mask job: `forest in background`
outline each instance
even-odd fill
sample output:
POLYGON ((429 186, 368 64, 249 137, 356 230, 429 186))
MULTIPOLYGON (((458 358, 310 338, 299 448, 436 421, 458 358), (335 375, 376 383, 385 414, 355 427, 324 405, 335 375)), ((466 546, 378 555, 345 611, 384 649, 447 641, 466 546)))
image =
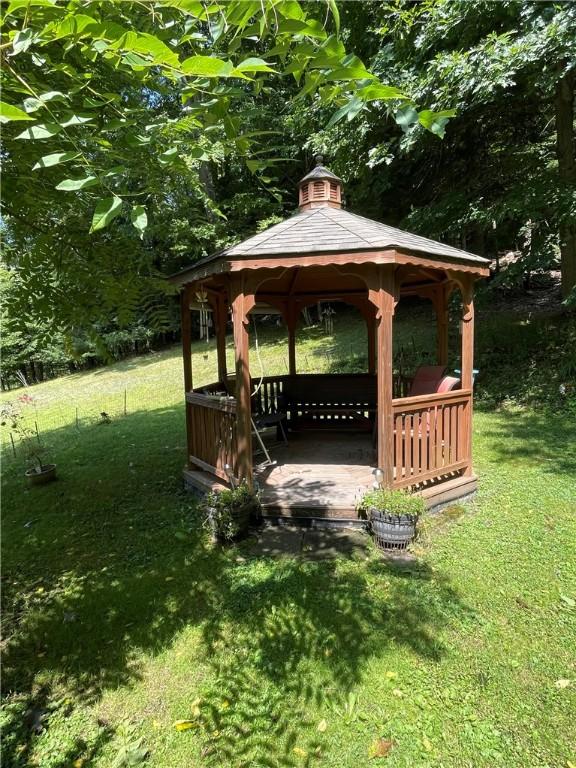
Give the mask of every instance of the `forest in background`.
MULTIPOLYGON (((202 86, 190 93, 151 66, 137 87, 130 78, 144 65, 127 57, 144 56, 141 43, 122 57, 130 76, 118 64, 109 70, 98 64, 91 73, 94 92, 121 93, 132 114, 96 126, 90 112, 78 112, 55 126, 76 122, 75 148, 101 163, 100 173, 113 179, 114 200, 133 198, 139 203, 115 212, 104 229, 88 232, 94 202, 92 177, 62 180, 61 160, 37 159, 56 139, 19 141, 24 121, 4 124, 3 267, 1 273, 3 386, 35 381, 169 343, 178 337, 176 301, 163 277, 218 249, 273 224, 296 210, 296 183, 312 166, 314 153, 323 152, 326 164, 344 180, 346 205, 355 212, 492 258, 495 271, 484 291, 522 293, 536 280, 561 287, 567 313, 573 304, 576 278, 574 123, 575 4, 428 0, 421 3, 393 2, 342 3, 315 26, 306 14, 315 4, 269 4, 285 15, 268 38, 230 16, 180 17, 179 3, 169 3, 171 29, 182 23, 180 49, 205 31, 214 57, 260 55, 250 59, 254 82, 211 79, 208 102, 202 86), (132 127, 143 113, 149 118, 149 141, 132 127)), ((50 104, 66 97, 71 108, 78 93, 64 90, 72 64, 81 72, 82 59, 59 25, 51 45, 36 42, 33 22, 50 27, 49 9, 40 7, 28 20, 16 3, 5 20, 15 54, 7 61, 16 81, 29 78, 28 68, 49 68, 50 104)), ((110 27, 121 22, 139 30, 162 27, 155 18, 151 23, 138 4, 92 3, 90 13, 109 19, 93 38, 110 49, 110 27)), ((34 117, 40 108, 28 98, 24 110, 34 117)), ((82 90, 83 110, 93 108, 82 90)))

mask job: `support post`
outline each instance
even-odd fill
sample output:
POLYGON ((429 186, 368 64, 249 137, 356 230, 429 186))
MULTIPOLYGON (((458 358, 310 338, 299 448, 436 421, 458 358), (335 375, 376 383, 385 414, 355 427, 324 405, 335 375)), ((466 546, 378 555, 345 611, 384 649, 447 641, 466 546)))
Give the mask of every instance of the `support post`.
POLYGON ((375 296, 377 311, 376 315, 377 331, 377 401, 378 449, 378 466, 383 470, 383 485, 388 488, 392 487, 394 479, 394 432, 392 398, 393 392, 392 362, 393 358, 393 318, 396 299, 396 290, 395 271, 393 266, 384 265, 378 268, 379 278, 379 286, 375 296))
MULTIPOLYGON (((191 313, 190 308, 191 286, 187 284, 182 292, 180 297, 181 301, 181 330, 182 344, 184 385, 185 393, 190 392, 193 386, 192 371, 191 348, 192 335, 191 334, 191 313)), ((186 465, 190 466, 189 458, 192 453, 193 433, 191 406, 186 401, 185 405, 186 421, 187 449, 187 458, 186 465)))
MULTIPOLYGON (((473 298, 474 290, 472 277, 461 282, 462 300, 463 308, 461 330, 461 380, 463 389, 472 391, 473 387, 474 328, 474 305, 473 298)), ((466 418, 464 439, 466 448, 466 457, 468 464, 465 471, 466 475, 472 475, 472 411, 473 397, 471 394, 469 405, 466 409, 466 418)))
POLYGON ((290 299, 288 302, 286 314, 286 321, 288 333, 288 351, 289 373, 291 376, 296 375, 296 355, 295 350, 296 336, 297 314, 296 308, 294 300, 290 299))
POLYGON ((253 485, 252 448, 251 419, 251 383, 249 365, 249 348, 248 315, 255 302, 254 295, 246 292, 244 278, 241 274, 232 276, 231 285, 231 303, 233 326, 236 368, 236 411, 237 451, 235 473, 241 480, 245 480, 251 489, 253 485))
POLYGON ((437 330, 437 363, 440 365, 448 365, 449 337, 449 329, 448 306, 449 289, 446 285, 442 285, 438 289, 436 293, 434 304, 436 314, 437 330))
POLYGON ((226 300, 224 294, 218 294, 215 298, 213 306, 213 311, 215 320, 216 332, 217 354, 218 378, 219 382, 225 383, 227 378, 226 343, 226 334, 227 312, 226 300))

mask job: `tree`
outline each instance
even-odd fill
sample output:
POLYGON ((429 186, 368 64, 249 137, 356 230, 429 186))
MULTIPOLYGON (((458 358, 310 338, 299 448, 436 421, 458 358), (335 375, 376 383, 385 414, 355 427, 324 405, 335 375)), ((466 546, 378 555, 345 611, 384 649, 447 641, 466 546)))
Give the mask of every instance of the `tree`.
POLYGON ((269 151, 269 125, 252 130, 251 108, 266 100, 277 88, 293 99, 313 99, 339 109, 339 117, 354 115, 359 104, 413 104, 400 90, 379 81, 356 56, 348 53, 339 37, 339 11, 334 1, 303 7, 297 2, 198 2, 194 0, 166 0, 147 3, 73 0, 65 5, 47 0, 11 0, 3 16, 1 121, 4 164, 3 226, 5 264, 20 272, 11 315, 30 315, 53 321, 65 329, 129 322, 144 308, 147 322, 162 323, 166 305, 161 297, 168 289, 161 272, 171 262, 161 250, 165 244, 188 257, 203 255, 222 230, 222 213, 215 201, 209 178, 231 158, 244 164, 260 187, 272 184, 274 166, 286 161, 269 151), (189 215, 189 233, 170 244, 173 223, 182 231, 189 215))

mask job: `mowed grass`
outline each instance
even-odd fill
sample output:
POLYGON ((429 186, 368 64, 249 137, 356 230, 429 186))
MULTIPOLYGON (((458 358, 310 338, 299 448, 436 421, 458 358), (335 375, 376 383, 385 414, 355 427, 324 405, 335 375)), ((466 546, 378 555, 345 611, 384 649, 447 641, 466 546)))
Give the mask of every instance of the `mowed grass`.
MULTIPOLYGON (((104 425, 88 418, 79 424, 40 431, 59 467, 60 480, 44 488, 26 489, 18 461, 5 454, 3 507, 4 693, 3 765, 53 768, 142 764, 153 766, 324 766, 349 768, 366 765, 462 767, 555 767, 575 765, 574 716, 576 709, 576 562, 576 427, 567 418, 514 408, 475 414, 475 466, 481 482, 476 502, 425 518, 415 564, 405 569, 392 568, 371 549, 366 560, 311 561, 255 558, 246 545, 214 550, 206 540, 194 499, 183 492, 180 475, 185 453, 179 352, 175 350, 31 388, 40 417, 76 398, 92 399, 125 388, 143 392, 141 407, 104 425), (387 758, 370 758, 371 744, 380 737, 392 743, 387 758), (188 720, 186 731, 174 727, 179 720, 188 720)), ((365 337, 358 325, 344 318, 331 339, 319 328, 308 331, 300 348, 301 365, 323 370, 362 352, 365 337)), ((268 374, 283 365, 283 333, 272 328, 260 331, 260 356, 268 374)), ((201 346, 194 358, 196 382, 214 377, 215 358, 201 346)), ((414 346, 429 333, 424 323, 414 346)))

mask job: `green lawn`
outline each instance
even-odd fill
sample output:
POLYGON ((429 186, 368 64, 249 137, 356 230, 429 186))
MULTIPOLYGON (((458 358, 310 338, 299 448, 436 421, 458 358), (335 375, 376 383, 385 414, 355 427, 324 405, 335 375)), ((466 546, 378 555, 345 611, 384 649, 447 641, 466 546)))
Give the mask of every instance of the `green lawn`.
MULTIPOLYGON (((324 766, 348 768, 385 762, 368 756, 371 745, 379 736, 394 742, 385 763, 391 766, 567 768, 576 763, 574 716, 576 709, 576 561, 576 428, 572 419, 514 407, 491 412, 476 409, 473 450, 481 487, 475 502, 426 520, 415 566, 403 571, 391 568, 373 551, 367 561, 342 559, 320 563, 252 558, 245 546, 213 550, 203 534, 193 498, 182 491, 180 473, 185 453, 179 353, 175 350, 33 387, 42 438, 50 444, 61 478, 50 486, 27 490, 18 461, 5 452, 3 509, 4 705, 4 765, 55 768, 138 764, 138 750, 147 750, 146 765, 157 767, 324 766), (126 387, 139 405, 120 417, 120 406, 107 426, 87 416, 78 424, 55 428, 60 410, 122 394, 126 387), (173 723, 191 719, 193 727, 179 732, 173 723)), ((302 334, 300 367, 323 369, 362 353, 357 324, 342 321, 339 347, 318 328, 302 334)), ((282 371, 284 349, 281 331, 262 332, 259 345, 266 372, 282 371)), ((215 366, 213 350, 195 360, 196 381, 211 379, 215 366)))

